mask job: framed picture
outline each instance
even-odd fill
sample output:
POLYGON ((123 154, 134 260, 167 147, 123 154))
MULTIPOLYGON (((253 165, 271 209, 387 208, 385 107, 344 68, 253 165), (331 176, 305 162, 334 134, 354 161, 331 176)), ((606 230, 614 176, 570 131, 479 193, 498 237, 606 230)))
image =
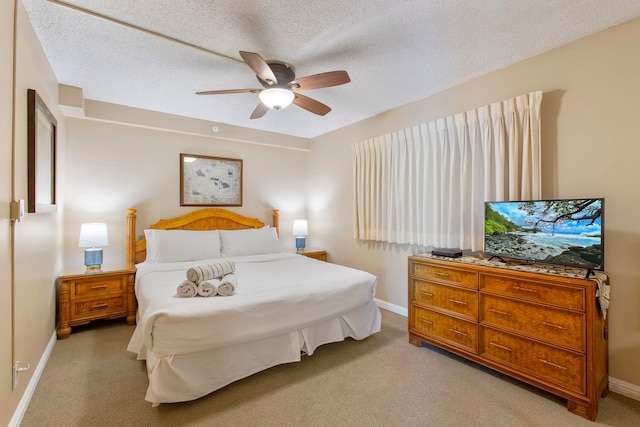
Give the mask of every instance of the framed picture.
POLYGON ((27 89, 27 104, 28 110, 27 114, 28 174, 28 188, 27 213, 43 213, 56 211, 56 135, 57 121, 35 90, 27 89))
POLYGON ((205 156, 180 153, 180 206, 242 206, 242 159, 235 159, 205 156))

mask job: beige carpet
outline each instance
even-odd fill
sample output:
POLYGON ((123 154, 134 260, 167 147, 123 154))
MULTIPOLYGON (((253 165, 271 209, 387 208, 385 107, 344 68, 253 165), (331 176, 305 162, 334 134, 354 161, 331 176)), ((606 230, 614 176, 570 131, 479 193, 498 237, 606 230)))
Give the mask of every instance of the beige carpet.
POLYGON ((350 340, 323 346, 311 357, 304 357, 301 362, 276 367, 244 379, 193 402, 162 405, 153 409, 144 399, 147 382, 145 365, 125 350, 134 328, 120 321, 111 321, 74 329, 70 337, 57 343, 23 420, 23 426, 356 426, 640 426, 640 402, 612 393, 601 400, 598 420, 594 424, 567 411, 564 400, 431 347, 419 348, 409 344, 406 329, 406 318, 383 310, 383 330, 363 341, 350 340))

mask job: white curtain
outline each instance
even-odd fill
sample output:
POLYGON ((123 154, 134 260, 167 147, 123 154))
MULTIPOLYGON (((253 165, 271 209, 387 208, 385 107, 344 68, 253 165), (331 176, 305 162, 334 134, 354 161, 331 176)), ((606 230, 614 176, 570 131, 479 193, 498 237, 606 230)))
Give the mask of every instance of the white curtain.
POLYGON ((405 243, 426 246, 483 250, 484 201, 531 200, 541 198, 540 155, 540 108, 543 92, 534 92, 466 112, 363 141, 352 145, 354 192, 354 235, 355 239, 405 243))

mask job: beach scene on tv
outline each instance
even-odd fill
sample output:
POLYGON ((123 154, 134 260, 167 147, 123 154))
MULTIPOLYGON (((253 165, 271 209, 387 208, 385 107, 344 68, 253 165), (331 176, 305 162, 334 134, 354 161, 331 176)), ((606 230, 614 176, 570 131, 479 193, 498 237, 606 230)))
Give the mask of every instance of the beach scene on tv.
POLYGON ((486 202, 485 207, 485 253, 510 258, 517 258, 549 263, 593 269, 602 269, 602 199, 583 199, 579 200, 560 200, 513 202, 486 202))

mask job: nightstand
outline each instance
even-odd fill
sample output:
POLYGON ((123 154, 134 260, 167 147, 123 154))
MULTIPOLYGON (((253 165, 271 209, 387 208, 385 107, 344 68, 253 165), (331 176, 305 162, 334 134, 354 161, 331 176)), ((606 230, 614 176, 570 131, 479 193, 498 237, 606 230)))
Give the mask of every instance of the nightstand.
POLYGON ((298 254, 302 255, 322 261, 326 261, 326 251, 324 250, 306 250, 303 252, 299 252, 298 254))
POLYGON ((126 317, 129 324, 135 324, 136 318, 136 304, 134 282, 136 267, 118 266, 105 266, 100 270, 93 272, 88 272, 83 268, 65 270, 58 280, 58 311, 59 323, 57 334, 59 339, 67 338, 71 332, 71 326, 75 326, 88 323, 94 320, 126 317))

